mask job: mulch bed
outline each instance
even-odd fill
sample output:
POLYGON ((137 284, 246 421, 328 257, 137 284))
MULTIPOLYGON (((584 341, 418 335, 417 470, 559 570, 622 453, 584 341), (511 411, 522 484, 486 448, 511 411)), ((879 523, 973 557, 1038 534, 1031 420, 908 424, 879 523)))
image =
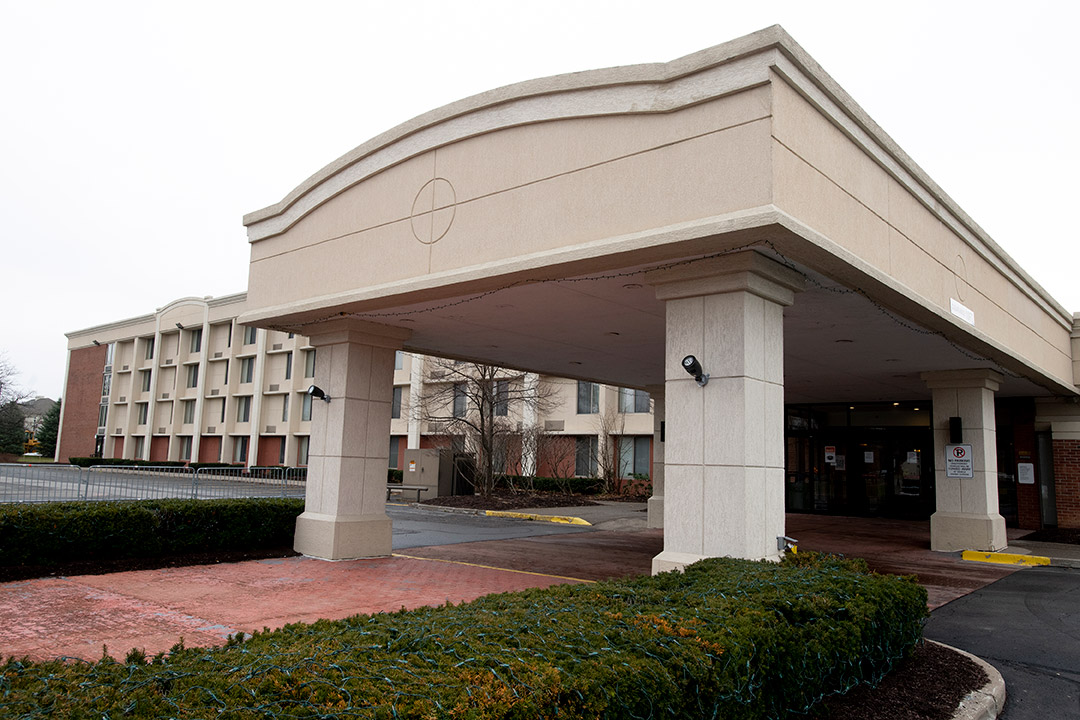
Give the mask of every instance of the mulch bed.
POLYGON ((589 496, 551 493, 497 491, 490 496, 474 495, 462 495, 438 497, 423 500, 420 504, 481 510, 518 510, 527 508, 583 506, 594 506, 599 504, 593 500, 597 496, 589 496))

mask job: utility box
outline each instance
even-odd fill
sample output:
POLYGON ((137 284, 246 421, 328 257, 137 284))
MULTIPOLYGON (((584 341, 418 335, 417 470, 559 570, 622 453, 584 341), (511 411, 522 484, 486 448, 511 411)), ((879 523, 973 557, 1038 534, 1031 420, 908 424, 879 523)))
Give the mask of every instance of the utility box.
POLYGON ((435 448, 426 448, 422 449, 408 449, 404 451, 403 485, 427 486, 429 490, 423 491, 422 498, 451 495, 452 491, 453 466, 452 457, 449 451, 435 448))

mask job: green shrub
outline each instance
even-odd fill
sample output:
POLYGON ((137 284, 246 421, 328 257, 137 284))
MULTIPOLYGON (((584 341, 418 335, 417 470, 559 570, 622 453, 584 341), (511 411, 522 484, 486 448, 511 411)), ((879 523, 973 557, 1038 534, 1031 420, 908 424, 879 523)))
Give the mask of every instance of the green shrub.
POLYGON ((296 518, 303 510, 303 500, 287 498, 192 500, 173 499, 117 502, 88 502, 0 505, 0 566, 32 565, 46 566, 75 561, 154 557, 195 551, 246 550, 291 545, 296 518))
POLYGON ((572 478, 558 478, 536 477, 517 475, 503 475, 497 480, 496 487, 523 489, 530 488, 539 492, 569 492, 579 494, 598 494, 602 488, 602 480, 595 478, 576 477, 572 478))
POLYGON ((388 468, 387 482, 394 483, 403 483, 403 471, 393 468, 388 468))
POLYGON ((926 592, 910 579, 871 575, 861 565, 835 558, 801 558, 780 564, 718 559, 702 561, 679 573, 488 596, 469 604, 291 625, 212 649, 182 649, 148 660, 136 650, 125 664, 106 659, 93 664, 9 662, 0 668, 5 710, 14 717, 441 718, 723 718, 730 720, 781 719, 806 710, 823 697, 879 678, 919 640, 925 613, 926 592))

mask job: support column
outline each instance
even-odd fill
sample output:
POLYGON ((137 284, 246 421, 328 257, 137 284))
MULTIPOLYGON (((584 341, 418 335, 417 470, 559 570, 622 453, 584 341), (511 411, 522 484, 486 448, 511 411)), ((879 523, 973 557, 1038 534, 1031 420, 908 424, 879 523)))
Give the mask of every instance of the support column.
POLYGON ((647 528, 664 528, 664 488, 665 404, 664 385, 646 387, 653 404, 653 432, 651 473, 652 495, 648 500, 647 511, 647 528))
POLYGON ((318 348, 319 369, 317 383, 332 401, 313 400, 305 511, 297 520, 294 547, 299 553, 330 560, 388 556, 391 552, 391 522, 385 513, 385 486, 387 475, 395 352, 410 332, 366 322, 341 320, 328 322, 309 334, 311 345, 318 348))
POLYGON ((936 511, 931 518, 931 548, 936 551, 949 552, 966 550, 997 551, 1006 547, 1007 543, 1004 518, 999 514, 996 428, 994 395, 1003 379, 999 373, 986 369, 925 372, 922 377, 932 391, 935 458, 936 511), (960 417, 962 425, 962 443, 971 445, 973 478, 946 478, 946 445, 950 444, 950 417, 960 417))
POLYGON ((726 556, 751 559, 779 559, 778 540, 785 530, 784 477, 783 311, 803 285, 802 276, 759 253, 749 251, 658 273, 649 281, 656 286, 657 298, 666 302, 665 406, 673 411, 666 416, 664 523, 664 551, 653 559, 653 573, 681 568, 704 557, 726 556), (704 388, 684 370, 681 359, 694 354, 710 378, 704 388))

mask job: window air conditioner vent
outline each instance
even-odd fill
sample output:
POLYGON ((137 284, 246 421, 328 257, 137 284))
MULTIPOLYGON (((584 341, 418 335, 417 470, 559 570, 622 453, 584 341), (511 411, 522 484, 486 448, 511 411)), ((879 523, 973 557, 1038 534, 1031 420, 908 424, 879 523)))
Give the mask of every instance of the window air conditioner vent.
POLYGON ((116 428, 114 432, 115 435, 121 435, 122 433, 122 429, 120 428, 116 428))
POLYGON ((120 403, 126 402, 126 396, 120 396, 118 400, 119 404, 120 403))
POLYGON ((170 358, 168 358, 164 360, 164 364, 167 365, 171 365, 174 363, 174 359, 170 358))
POLYGON ((218 389, 212 389, 211 388, 210 393, 211 396, 215 396, 219 394, 220 390, 218 389))
POLYGON ((166 428, 164 427, 159 427, 157 432, 159 433, 157 434, 165 434, 166 432, 166 428))
POLYGON ((266 428, 265 432, 269 434, 270 433, 276 433, 276 426, 267 425, 266 428))
POLYGON ((432 370, 431 373, 431 379, 440 379, 446 376, 446 370, 432 370))
POLYGON ((432 423, 428 423, 427 432, 432 433, 439 433, 443 432, 444 428, 443 423, 430 422, 432 423))
POLYGON ((561 420, 546 420, 544 424, 544 429, 547 431, 560 431, 564 430, 565 425, 565 421, 561 420))
POLYGON ((272 345, 272 350, 281 350, 283 346, 282 343, 276 343, 272 345))
POLYGON ((216 431, 216 426, 208 426, 206 430, 208 434, 214 434, 216 431))
POLYGON ((279 390, 279 384, 272 384, 270 385, 269 386, 269 391, 271 392, 275 392, 279 390))
POLYGON ((166 400, 164 399, 169 399, 170 395, 169 393, 162 393, 161 398, 161 399, 166 400))
POLYGON ((123 371, 125 371, 129 370, 129 365, 123 365, 122 368, 123 371))
POLYGON ((223 353, 219 351, 220 352, 216 352, 213 354, 213 358, 217 359, 222 357, 223 353))

